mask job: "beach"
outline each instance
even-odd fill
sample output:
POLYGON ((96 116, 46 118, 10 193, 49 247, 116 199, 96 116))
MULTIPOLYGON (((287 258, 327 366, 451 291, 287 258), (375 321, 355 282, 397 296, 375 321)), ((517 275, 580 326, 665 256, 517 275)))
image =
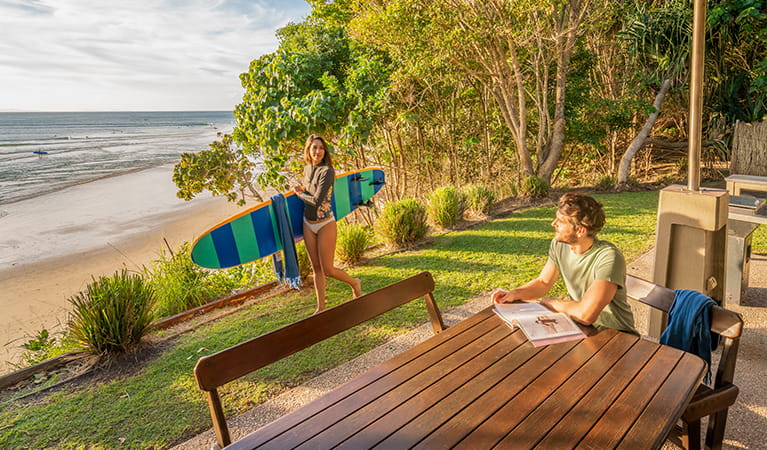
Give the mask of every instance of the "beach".
POLYGON ((0 330, 0 374, 12 371, 23 350, 20 346, 44 328, 53 333, 63 331, 69 310, 68 298, 85 288, 92 278, 111 274, 123 267, 137 271, 158 257, 166 242, 174 249, 186 241, 191 241, 215 224, 241 210, 236 204, 204 194, 189 202, 176 198, 176 186, 172 182, 172 165, 163 165, 147 169, 97 180, 14 203, 0 204, 0 330))

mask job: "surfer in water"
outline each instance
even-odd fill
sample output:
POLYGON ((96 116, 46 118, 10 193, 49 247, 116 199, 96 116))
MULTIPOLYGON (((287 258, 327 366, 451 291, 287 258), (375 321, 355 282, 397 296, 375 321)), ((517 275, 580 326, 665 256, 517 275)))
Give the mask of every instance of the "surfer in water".
POLYGON ((351 285, 354 297, 362 295, 361 282, 358 278, 353 278, 344 271, 334 266, 334 257, 337 238, 337 225, 331 207, 331 197, 335 173, 325 139, 312 133, 307 140, 304 149, 304 161, 306 162, 303 185, 294 187, 296 194, 305 203, 303 222, 304 240, 311 262, 317 301, 317 312, 325 310, 326 275, 351 285))

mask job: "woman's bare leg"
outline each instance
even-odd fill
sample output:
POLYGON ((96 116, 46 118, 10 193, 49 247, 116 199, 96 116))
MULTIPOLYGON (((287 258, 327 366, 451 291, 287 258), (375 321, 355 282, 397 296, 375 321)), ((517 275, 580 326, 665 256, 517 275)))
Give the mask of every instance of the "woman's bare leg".
POLYGON ((326 302, 325 298, 326 284, 325 274, 323 270, 319 254, 318 241, 318 237, 304 223, 303 228, 304 240, 307 251, 312 267, 315 290, 317 301, 317 307, 315 313, 325 310, 326 302))
POLYGON ((353 290, 353 294, 355 298, 362 295, 361 282, 358 278, 353 278, 344 271, 334 266, 334 254, 336 246, 337 236, 337 221, 332 221, 321 228, 317 235, 319 255, 323 271, 326 275, 349 284, 353 290))

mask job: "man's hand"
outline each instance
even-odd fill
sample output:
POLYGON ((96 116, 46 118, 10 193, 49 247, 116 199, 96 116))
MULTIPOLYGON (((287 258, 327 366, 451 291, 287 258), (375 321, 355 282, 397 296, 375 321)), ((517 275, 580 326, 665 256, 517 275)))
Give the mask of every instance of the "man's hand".
POLYGON ((511 294, 511 291, 503 289, 497 289, 491 293, 491 301, 495 304, 510 303, 516 300, 511 294))

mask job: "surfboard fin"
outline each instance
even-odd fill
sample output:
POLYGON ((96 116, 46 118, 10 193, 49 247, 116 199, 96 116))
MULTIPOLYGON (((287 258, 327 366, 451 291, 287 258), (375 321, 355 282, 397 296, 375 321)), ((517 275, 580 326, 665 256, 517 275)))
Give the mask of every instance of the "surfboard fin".
POLYGON ((354 182, 359 181, 367 181, 370 179, 364 177, 360 174, 355 174, 351 177, 350 181, 354 182))
POLYGON ((385 183, 385 181, 378 179, 368 183, 368 184, 372 186, 379 185, 384 185, 385 183))
POLYGON ((354 202, 353 205, 358 206, 363 206, 370 207, 374 205, 370 199, 364 202, 360 201, 358 202, 354 202))

